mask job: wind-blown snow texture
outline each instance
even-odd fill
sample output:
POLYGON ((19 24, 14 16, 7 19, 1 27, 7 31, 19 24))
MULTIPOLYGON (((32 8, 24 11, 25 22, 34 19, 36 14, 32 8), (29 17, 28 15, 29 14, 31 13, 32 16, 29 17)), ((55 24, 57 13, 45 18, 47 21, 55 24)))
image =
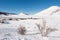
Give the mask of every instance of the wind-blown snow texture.
POLYGON ((0 21, 2 17, 3 20, 4 19, 8 19, 4 21, 6 22, 4 23, 0 23, 0 40, 60 40, 60 7, 56 6, 52 6, 42 11, 37 13, 34 15, 26 15, 22 13, 17 15, 7 15, 9 16, 4 15, 0 15, 0 21), (57 31, 49 33, 48 36, 49 37, 45 37, 41 36, 40 32, 37 26, 35 25, 40 23, 41 26, 43 26, 43 19, 45 19, 47 23, 46 25, 49 27, 54 28, 58 29, 57 30, 57 31), (20 26, 20 25, 24 26, 26 28, 26 32, 25 35, 22 35, 18 34, 18 29, 20 26), (7 20, 10 18, 15 19, 20 19, 16 21, 17 20, 7 20), (19 18, 27 18, 23 20, 22 20, 19 18), (33 19, 36 18, 38 19, 33 19), (31 19, 28 19, 29 18, 31 19))

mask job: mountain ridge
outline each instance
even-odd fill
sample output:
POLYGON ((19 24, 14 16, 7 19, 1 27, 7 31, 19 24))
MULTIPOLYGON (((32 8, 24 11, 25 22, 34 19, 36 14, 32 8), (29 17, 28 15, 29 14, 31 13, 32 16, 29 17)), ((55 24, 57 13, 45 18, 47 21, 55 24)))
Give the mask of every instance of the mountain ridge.
POLYGON ((34 18, 36 16, 37 17, 44 16, 48 16, 53 15, 60 14, 60 7, 58 6, 53 6, 49 7, 46 9, 39 12, 34 15, 34 18))

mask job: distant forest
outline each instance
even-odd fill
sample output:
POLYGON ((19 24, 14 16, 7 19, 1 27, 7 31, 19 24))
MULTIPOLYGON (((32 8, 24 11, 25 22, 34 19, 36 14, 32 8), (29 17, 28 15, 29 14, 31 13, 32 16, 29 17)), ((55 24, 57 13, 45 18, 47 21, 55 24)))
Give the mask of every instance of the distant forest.
POLYGON ((17 13, 12 13, 4 12, 0 12, 0 16, 2 13, 3 15, 14 14, 15 15, 17 13))

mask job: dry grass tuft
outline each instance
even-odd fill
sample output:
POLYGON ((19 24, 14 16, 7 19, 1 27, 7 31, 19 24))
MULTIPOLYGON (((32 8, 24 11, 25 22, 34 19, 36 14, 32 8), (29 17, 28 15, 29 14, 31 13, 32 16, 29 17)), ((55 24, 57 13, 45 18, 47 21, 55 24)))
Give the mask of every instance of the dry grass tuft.
POLYGON ((18 29, 18 33, 22 35, 25 35, 26 31, 26 28, 22 26, 21 25, 18 29))

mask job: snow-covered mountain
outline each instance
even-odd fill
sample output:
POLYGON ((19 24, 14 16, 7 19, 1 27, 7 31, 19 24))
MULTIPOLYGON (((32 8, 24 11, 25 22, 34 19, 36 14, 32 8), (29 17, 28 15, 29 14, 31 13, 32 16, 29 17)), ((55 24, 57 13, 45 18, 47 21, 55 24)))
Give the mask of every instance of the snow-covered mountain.
POLYGON ((30 18, 29 15, 27 15, 23 13, 19 13, 18 16, 21 18, 30 18))
MULTIPOLYGON (((30 18, 28 17, 36 18, 41 17, 45 16, 43 17, 48 16, 59 15, 60 13, 60 7, 58 6, 53 6, 49 7, 33 15, 27 15, 23 13, 23 12, 16 15, 10 15, 8 16, 13 17, 24 18, 30 18)), ((7 13, 1 12, 0 14, 9 14, 11 13, 7 13)))
POLYGON ((16 18, 32 18, 30 16, 23 13, 20 13, 16 15, 11 15, 5 17, 16 18))
POLYGON ((39 12, 32 16, 35 17, 42 17, 40 16, 44 17, 47 16, 45 17, 55 15, 60 15, 60 7, 58 6, 52 6, 48 8, 39 12))

